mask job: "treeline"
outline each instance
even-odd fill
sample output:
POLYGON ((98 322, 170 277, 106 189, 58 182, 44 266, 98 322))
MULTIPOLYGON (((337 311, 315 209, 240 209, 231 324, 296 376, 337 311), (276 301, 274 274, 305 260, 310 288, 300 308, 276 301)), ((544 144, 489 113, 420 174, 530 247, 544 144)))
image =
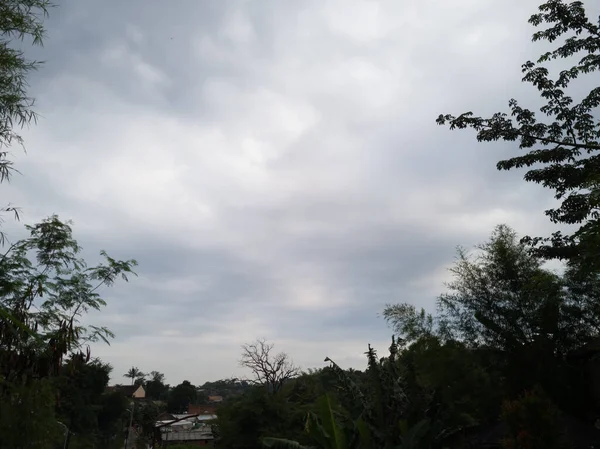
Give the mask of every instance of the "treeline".
POLYGON ((211 403, 223 401, 245 392, 250 385, 246 380, 233 378, 218 380, 214 382, 209 382, 196 386, 187 380, 173 387, 165 383, 165 375, 157 371, 152 371, 147 375, 137 367, 133 367, 123 376, 132 380, 130 384, 143 386, 146 398, 155 401, 165 408, 166 412, 178 414, 187 413, 189 405, 205 405, 211 403), (211 397, 218 397, 218 401, 211 401, 211 397))
MULTIPOLYGON (((600 103, 600 86, 577 94, 577 101, 565 93, 579 76, 600 72, 600 27, 586 15, 583 3, 548 0, 529 21, 538 28, 532 39, 548 42, 549 51, 522 66, 523 80, 540 91, 544 121, 512 99, 507 112, 479 118, 470 113, 439 116, 438 123, 454 129, 473 128, 479 141, 516 141, 525 154, 498 163, 498 169, 527 168, 525 179, 552 189, 559 204, 545 214, 564 230, 547 237, 519 237, 507 226, 499 225, 488 240, 473 251, 460 250, 452 272, 454 279, 438 299, 435 313, 418 309, 410 304, 391 304, 382 311, 394 334, 387 349, 367 347, 365 371, 345 370, 326 357, 327 367, 303 373, 285 353, 273 353, 273 344, 260 340, 242 347, 241 363, 254 375, 249 384, 230 379, 198 387, 187 381, 171 388, 158 371, 145 376, 135 367, 125 376, 145 386, 149 398, 134 402, 121 393, 106 391, 112 367, 91 356, 88 343, 109 340, 114 335, 105 327, 82 324, 85 313, 105 306, 101 291, 134 274, 135 260, 116 260, 101 251, 102 263, 92 266, 80 257, 81 250, 68 223, 54 216, 28 227, 29 237, 14 243, 6 242, 0 258, 0 448, 118 448, 134 429, 137 448, 157 444, 155 422, 161 411, 186 412, 190 405, 204 402, 212 392, 227 398, 218 408, 214 430, 217 446, 234 449, 265 447, 299 449, 306 446, 333 449, 500 447, 514 449, 585 448, 599 446, 600 390, 600 175, 600 121, 597 114, 600 103), (551 76, 554 60, 568 61, 572 66, 551 76), (547 260, 561 260, 561 270, 547 269, 547 260)), ((36 66, 10 45, 11 39, 27 37, 39 42, 43 36, 43 18, 50 4, 43 0, 5 0, 0 7, 0 182, 9 179, 12 167, 7 148, 21 140, 14 128, 35 118, 26 91, 26 74, 36 66)), ((3 212, 17 210, 7 205, 3 212)))
MULTIPOLYGON (((600 409, 599 350, 600 303, 596 295, 600 290, 599 276, 584 276, 575 268, 569 268, 561 275, 544 268, 544 260, 532 253, 510 228, 499 225, 488 240, 472 254, 460 249, 448 292, 438 297, 438 313, 432 315, 409 304, 389 305, 383 313, 398 337, 393 339, 385 356, 379 357, 375 348, 367 347, 366 371, 344 371, 328 358, 330 366, 286 379, 281 389, 274 390, 261 381, 247 394, 222 406, 218 411, 217 431, 218 445, 225 448, 292 447, 298 448, 297 444, 330 448, 389 447, 441 448, 478 447, 536 448, 587 447, 600 442, 600 431, 596 426, 600 409)), ((258 366, 275 366, 266 356, 258 366)))
MULTIPOLYGON (((105 394, 112 367, 91 357, 88 343, 112 339, 112 333, 104 327, 82 324, 82 319, 89 310, 100 310, 105 304, 101 292, 119 279, 133 275, 134 260, 119 261, 100 251, 101 264, 90 265, 80 257, 81 249, 74 237, 69 223, 52 216, 27 228, 28 237, 12 243, 0 229, 0 387, 0 447, 9 449, 104 448, 123 447, 123 430, 129 401, 122 395, 105 394)), ((9 181, 16 169, 11 158, 11 149, 24 143, 18 128, 36 120, 34 100, 27 95, 27 75, 40 64, 27 59, 21 45, 13 45, 16 39, 41 44, 45 34, 43 21, 52 5, 48 0, 3 0, 0 4, 0 183, 9 181)), ((19 209, 9 204, 0 208, 0 225, 7 212, 19 218, 19 209)))
MULTIPOLYGON (((469 112, 456 116, 450 114, 440 115, 437 123, 455 129, 472 128, 481 142, 501 141, 516 142, 525 154, 497 163, 498 170, 526 168, 525 179, 553 190, 559 206, 545 212, 552 222, 563 227, 549 237, 518 237, 516 232, 503 224, 495 228, 490 239, 470 252, 460 248, 447 291, 438 298, 435 314, 404 303, 388 305, 382 313, 396 334, 384 358, 368 345, 365 372, 346 372, 328 359, 332 366, 307 374, 294 373, 276 390, 267 375, 257 376, 257 386, 237 400, 224 405, 219 411, 216 429, 219 447, 240 449, 261 447, 291 449, 314 447, 329 449, 372 448, 480 448, 533 449, 598 447, 600 443, 600 160, 599 85, 586 93, 575 87, 577 101, 566 93, 579 76, 593 74, 595 82, 600 68, 600 22, 589 19, 582 1, 549 0, 528 21, 537 28, 532 40, 548 42, 550 50, 522 66, 523 81, 537 88, 544 103, 540 109, 544 120, 512 98, 508 112, 480 118, 469 112), (564 60, 574 65, 552 76, 555 60, 564 60), (547 260, 560 260, 563 266, 557 271, 547 269, 547 260)), ((275 365, 264 362, 257 367, 275 365)))

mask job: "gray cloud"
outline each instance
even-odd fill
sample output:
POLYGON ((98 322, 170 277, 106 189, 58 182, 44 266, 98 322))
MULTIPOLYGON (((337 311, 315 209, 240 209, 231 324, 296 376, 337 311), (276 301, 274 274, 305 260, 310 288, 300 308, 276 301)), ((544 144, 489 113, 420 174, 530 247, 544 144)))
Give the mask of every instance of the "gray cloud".
MULTIPOLYGON (((305 367, 320 366, 326 355, 347 366, 363 367, 366 343, 385 349, 391 332, 378 315, 387 302, 406 301, 430 308, 441 291, 457 244, 469 246, 485 239, 495 224, 505 221, 523 233, 542 233, 551 230, 541 211, 553 202, 547 191, 521 182, 522 173, 498 173, 494 163, 519 151, 513 144, 478 145, 470 132, 452 133, 434 124, 438 113, 472 110, 485 114, 502 109, 511 96, 537 102, 535 92, 520 84, 520 64, 542 50, 528 43, 532 30, 525 22, 539 2, 511 0, 500 6, 474 0, 456 2, 328 1, 250 2, 238 1, 160 3, 86 0, 57 8, 50 17, 47 46, 30 52, 48 63, 31 81, 43 120, 26 133, 28 156, 16 155, 22 175, 3 188, 12 202, 23 206, 28 223, 55 212, 75 221, 75 233, 92 259, 102 247, 115 257, 139 259, 139 278, 105 292, 110 306, 87 320, 109 326, 118 335, 112 346, 94 346, 94 353, 115 365, 114 381, 131 365, 164 371, 172 384, 187 378, 195 383, 241 373, 237 363, 240 344, 263 335, 305 367)), ((8 225, 13 235, 20 235, 15 224, 8 225)))

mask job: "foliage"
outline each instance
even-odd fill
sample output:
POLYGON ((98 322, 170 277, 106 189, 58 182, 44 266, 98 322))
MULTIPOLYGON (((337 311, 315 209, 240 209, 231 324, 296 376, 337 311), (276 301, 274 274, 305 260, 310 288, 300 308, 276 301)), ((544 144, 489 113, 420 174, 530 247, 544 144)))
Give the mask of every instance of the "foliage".
MULTIPOLYGON (((27 95, 27 77, 30 72, 38 68, 40 63, 26 59, 23 51, 16 48, 12 41, 17 40, 31 39, 34 45, 41 45, 45 32, 42 20, 46 17, 51 4, 48 0, 3 0, 0 4, 0 183, 9 180, 11 175, 14 170, 13 163, 9 158, 9 149, 12 143, 23 144, 23 140, 16 130, 36 120, 36 115, 33 110, 34 100, 27 95)), ((9 206, 0 208, 0 212, 13 212, 18 219, 19 213, 17 208, 9 206)), ((0 231, 0 243, 4 243, 5 235, 0 231)))
MULTIPOLYGON (((315 406, 316 411, 312 411, 307 414, 305 425, 305 431, 313 442, 317 443, 319 448, 326 449, 348 449, 348 430, 341 425, 336 418, 328 395, 323 395, 316 401, 315 406)), ((295 441, 282 438, 267 437, 261 440, 262 445, 268 448, 293 449, 301 449, 307 447, 295 441)))
POLYGON ((31 379, 57 373, 65 355, 81 350, 86 343, 101 340, 107 342, 113 335, 108 329, 92 325, 82 326, 79 319, 91 309, 100 310, 106 303, 99 293, 100 287, 112 285, 118 276, 126 280, 136 262, 115 260, 102 251, 104 262, 94 267, 88 267, 85 261, 77 256, 82 249, 73 238, 70 224, 59 220, 58 216, 53 216, 36 225, 26 227, 30 233, 30 237, 12 244, 6 253, 0 256, 0 348, 0 379, 5 385, 15 382, 26 382, 31 379))
POLYGON ((521 397, 515 400, 504 402, 502 410, 502 419, 507 425, 507 435, 503 442, 504 449, 549 449, 561 447, 561 437, 559 429, 559 417, 558 410, 540 387, 536 387, 532 390, 525 392, 521 397))
MULTIPOLYGON (((516 233, 506 226, 498 226, 488 242, 477 247, 478 254, 472 255, 461 249, 455 266, 451 270, 455 278, 448 286, 449 292, 441 295, 438 301, 438 314, 432 318, 433 326, 421 334, 423 338, 434 335, 446 342, 459 341, 471 350, 484 354, 506 380, 504 384, 509 394, 516 394, 538 383, 562 406, 577 408, 581 411, 589 392, 580 385, 571 383, 571 389, 565 388, 565 384, 576 369, 566 362, 572 352, 597 336, 600 316, 595 292, 587 287, 595 284, 588 278, 583 286, 575 275, 560 276, 543 268, 540 256, 529 251, 526 245, 518 240, 516 233)), ((383 314, 400 334, 413 338, 419 334, 420 327, 415 326, 415 309, 388 306, 383 314)))
POLYGON ((429 404, 426 400, 422 403, 423 407, 416 413, 411 409, 409 398, 406 393, 408 386, 399 362, 402 343, 393 338, 387 357, 378 358, 375 350, 369 345, 366 354, 368 362, 364 384, 360 388, 336 363, 327 358, 338 377, 340 388, 340 403, 345 404, 355 404, 359 405, 358 415, 350 414, 351 436, 348 440, 350 447, 387 448, 412 447, 421 447, 434 439, 430 431, 430 419, 424 413, 429 404))
POLYGON ((152 446, 157 437, 157 430, 155 426, 158 417, 161 411, 157 405, 150 401, 143 402, 134 400, 135 403, 134 410, 133 424, 135 429, 135 442, 136 448, 145 449, 149 446, 152 446))
POLYGON ((245 392, 249 389, 250 383, 243 379, 231 378, 229 379, 223 379, 212 382, 206 382, 198 388, 199 395, 205 396, 212 395, 218 395, 222 397, 226 400, 231 397, 236 396, 245 392))
POLYGON ((157 400, 167 400, 169 392, 169 386, 164 383, 165 375, 157 371, 150 371, 150 379, 145 382, 144 386, 146 393, 146 397, 150 399, 157 400))
MULTIPOLYGON (((58 392, 57 411, 57 418, 66 425, 70 432, 69 439, 74 433, 78 444, 74 447, 80 447, 85 443, 93 446, 100 438, 100 432, 98 426, 98 414, 102 407, 103 394, 108 384, 111 367, 97 360, 86 363, 85 359, 80 356, 74 355, 63 365, 60 375, 53 381, 58 392)), ((113 416, 113 420, 121 420, 122 410, 113 416)))
POLYGON ((167 406, 167 410, 171 413, 186 413, 190 404, 194 404, 196 401, 196 387, 186 380, 183 381, 183 382, 175 387, 170 391, 167 406))
POLYGON ((262 386, 251 386, 244 394, 234 397, 220 405, 217 411, 217 419, 214 428, 216 443, 219 447, 234 449, 251 448, 259 447, 261 439, 268 436, 280 438, 290 438, 305 444, 309 440, 303 430, 307 409, 300 403, 296 402, 291 399, 293 387, 289 385, 277 394, 268 393, 262 386))
MULTIPOLYGON (((539 335, 547 335, 555 331, 560 317, 559 310, 562 299, 562 283, 559 277, 542 268, 542 260, 531 253, 525 245, 519 242, 516 233, 506 225, 500 225, 494 231, 489 241, 476 247, 477 253, 474 257, 459 247, 457 261, 450 271, 455 277, 448 285, 449 292, 441 295, 438 300, 438 315, 435 321, 437 333, 447 339, 458 339, 473 347, 481 345, 508 350, 533 341, 539 335)), ((397 332, 411 340, 423 335, 432 335, 434 319, 408 305, 386 306, 383 316, 395 327, 397 332)))
POLYGON ((78 255, 81 249, 73 237, 70 225, 53 216, 36 225, 27 227, 30 237, 12 244, 0 258, 0 402, 12 411, 4 414, 0 428, 0 441, 8 441, 17 434, 21 440, 12 447, 40 447, 40 432, 47 436, 56 431, 60 435, 69 424, 86 426, 97 419, 89 401, 97 403, 108 378, 94 369, 102 370, 93 363, 89 364, 90 356, 89 348, 85 349, 87 343, 100 340, 107 341, 112 335, 108 329, 91 325, 83 326, 79 320, 91 309, 99 310, 105 303, 99 292, 100 287, 112 285, 118 276, 125 277, 132 272, 135 261, 124 262, 113 259, 103 252, 104 263, 90 268, 78 255), (37 416, 35 430, 27 431, 25 422, 31 421, 33 408, 37 416), (57 424, 54 409, 56 405, 60 416, 66 418, 67 423, 57 424), (79 370, 89 370, 83 377, 77 377, 79 370), (69 361, 63 368, 63 360, 67 356, 69 361), (74 379, 64 380, 72 374, 76 375, 74 379), (11 419, 3 419, 10 414, 11 419), (69 410, 68 416, 62 413, 69 410))
POLYGON ((121 392, 106 393, 101 397, 100 406, 97 415, 99 437, 98 439, 99 443, 98 446, 104 448, 110 448, 117 447, 120 449, 125 436, 123 431, 126 425, 128 417, 127 409, 129 405, 128 400, 121 392))
POLYGON ((458 116, 440 115, 437 121, 442 125, 447 124, 453 129, 473 128, 479 141, 518 141, 520 148, 530 150, 527 154, 499 162, 497 166, 500 170, 528 167, 524 180, 538 183, 555 191, 555 198, 562 201, 558 208, 547 210, 546 215, 555 223, 580 226, 572 235, 565 235, 557 231, 551 237, 529 239, 543 257, 566 259, 586 269, 597 271, 600 266, 600 253, 597 249, 600 242, 600 209, 599 180, 600 120, 595 115, 600 105, 600 86, 594 88, 577 103, 565 92, 580 75, 594 73, 600 69, 600 28, 587 17, 582 1, 549 0, 538 8, 540 12, 531 16, 528 22, 537 27, 548 23, 548 28, 537 31, 533 36, 533 41, 560 42, 554 49, 541 55, 536 62, 529 61, 522 65, 523 80, 537 88, 545 103, 539 110, 550 119, 546 122, 537 118, 533 111, 523 107, 514 99, 509 101, 510 114, 497 113, 488 118, 476 117, 469 111, 458 116), (551 76, 549 68, 555 59, 581 57, 570 69, 560 71, 556 77, 551 76))
POLYGON ((55 449, 54 442, 65 440, 65 428, 56 421, 54 413, 54 390, 47 379, 37 379, 26 386, 21 384, 5 390, 0 398, 0 445, 7 448, 18 449, 55 449))
POLYGON ((145 378, 146 375, 139 369, 136 367, 132 367, 128 370, 129 371, 122 376, 131 379, 131 383, 132 385, 138 380, 142 382, 145 378))
POLYGON ((485 351, 468 349, 462 342, 450 341, 444 342, 434 336, 423 336, 408 347, 400 354, 399 359, 402 375, 405 381, 405 393, 410 400, 407 412, 407 420, 414 423, 425 417, 431 421, 430 432, 437 439, 443 439, 461 429, 479 425, 485 425, 493 423, 498 415, 501 402, 505 394, 501 374, 494 364, 494 356, 485 351))
POLYGON ((275 345, 259 339, 254 342, 242 346, 242 355, 240 361, 240 365, 251 370, 254 377, 253 382, 256 384, 265 386, 267 390, 273 393, 277 393, 283 386, 288 381, 298 376, 300 372, 300 368, 294 365, 287 354, 283 352, 273 355, 272 351, 275 345))
POLYGON ((448 284, 449 293, 441 294, 438 303, 442 331, 446 336, 460 339, 474 346, 481 345, 507 350, 513 350, 538 338, 552 335, 559 326, 562 286, 559 276, 541 268, 542 261, 530 253, 526 247, 518 241, 516 233, 506 226, 500 225, 495 229, 489 241, 478 247, 480 254, 472 258, 463 250, 459 250, 458 260, 450 270, 455 280, 448 284))

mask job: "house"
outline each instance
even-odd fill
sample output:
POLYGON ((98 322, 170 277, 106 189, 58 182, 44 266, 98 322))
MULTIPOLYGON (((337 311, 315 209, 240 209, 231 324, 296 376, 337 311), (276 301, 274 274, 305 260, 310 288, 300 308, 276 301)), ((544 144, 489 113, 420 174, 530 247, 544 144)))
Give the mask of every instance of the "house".
POLYGON ((208 396, 208 402, 211 403, 219 403, 223 401, 223 397, 218 395, 210 395, 212 396, 208 396))
POLYGON ((214 437, 212 431, 212 427, 202 419, 202 415, 188 414, 172 414, 164 413, 159 416, 159 421, 156 422, 155 427, 157 433, 157 437, 161 440, 162 447, 173 445, 184 444, 194 446, 203 446, 212 444, 214 437), (170 420, 171 417, 175 419, 170 420))
POLYGON ((212 431, 203 429, 191 429, 193 430, 173 431, 169 431, 161 432, 161 438, 163 446, 166 447, 173 445, 178 445, 185 444, 191 446, 205 446, 213 444, 214 438, 212 431))
POLYGON ((215 415, 216 413, 216 408, 214 405, 194 404, 189 404, 188 409, 188 413, 190 414, 203 415, 215 415))
POLYGON ((142 385, 117 385, 115 386, 110 386, 106 388, 108 393, 118 392, 123 394, 127 397, 132 397, 136 399, 141 399, 145 398, 145 391, 142 385))

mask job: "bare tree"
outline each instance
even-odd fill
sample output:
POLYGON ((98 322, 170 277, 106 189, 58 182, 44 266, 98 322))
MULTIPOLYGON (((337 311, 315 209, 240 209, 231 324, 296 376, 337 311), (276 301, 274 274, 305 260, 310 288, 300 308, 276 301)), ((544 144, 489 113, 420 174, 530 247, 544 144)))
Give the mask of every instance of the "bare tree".
POLYGON ((268 391, 275 393, 280 390, 286 381, 300 375, 300 368, 294 365, 287 353, 281 352, 274 355, 273 352, 274 344, 270 343, 263 339, 258 339, 254 342, 249 344, 242 345, 242 354, 239 365, 250 369, 254 377, 253 383, 267 386, 268 391))

